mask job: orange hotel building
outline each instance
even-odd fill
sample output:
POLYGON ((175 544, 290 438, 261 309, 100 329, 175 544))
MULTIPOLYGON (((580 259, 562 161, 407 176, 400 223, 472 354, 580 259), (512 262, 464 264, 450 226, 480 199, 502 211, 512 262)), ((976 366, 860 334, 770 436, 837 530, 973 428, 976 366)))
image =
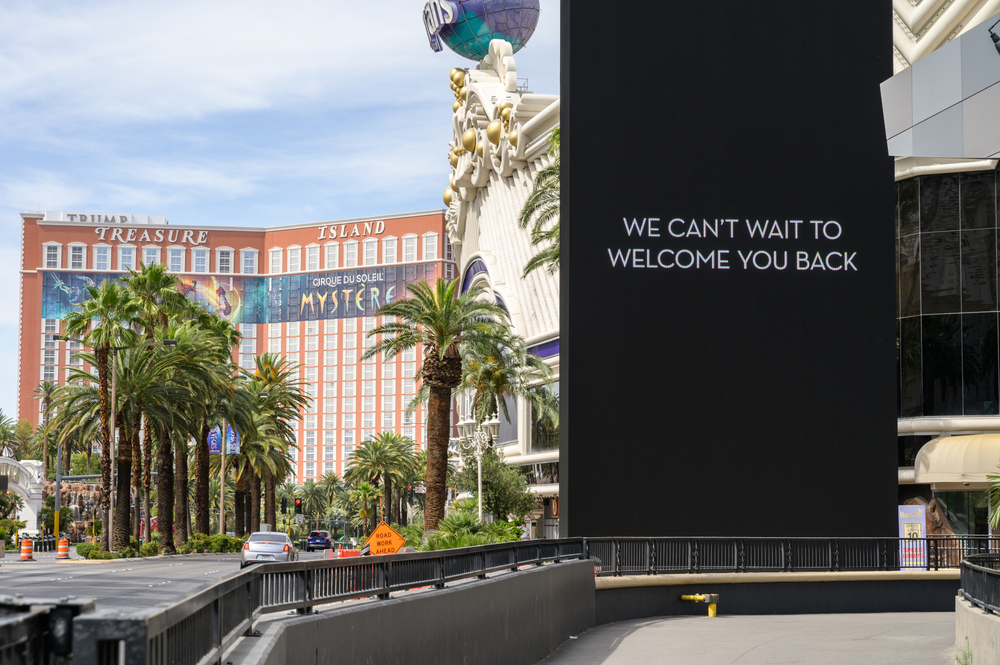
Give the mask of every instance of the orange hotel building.
POLYGON ((296 482, 319 478, 331 470, 343 474, 344 461, 358 443, 380 431, 395 431, 412 438, 419 450, 427 443, 423 408, 408 417, 403 411, 414 394, 420 347, 387 361, 382 356, 360 362, 366 345, 365 333, 378 325, 374 313, 380 305, 404 296, 407 282, 455 277, 456 269, 441 210, 396 215, 262 228, 177 225, 158 215, 53 211, 22 213, 18 416, 36 425, 40 419, 40 402, 30 399, 39 381, 65 383, 69 366, 87 367, 76 356, 81 344, 56 340, 62 319, 88 295, 85 286, 120 277, 141 263, 163 263, 180 278, 180 287, 189 298, 235 324, 244 337, 233 358, 243 368, 253 368, 255 356, 268 352, 282 354, 297 366, 312 401, 297 423, 298 449, 294 451, 296 482))

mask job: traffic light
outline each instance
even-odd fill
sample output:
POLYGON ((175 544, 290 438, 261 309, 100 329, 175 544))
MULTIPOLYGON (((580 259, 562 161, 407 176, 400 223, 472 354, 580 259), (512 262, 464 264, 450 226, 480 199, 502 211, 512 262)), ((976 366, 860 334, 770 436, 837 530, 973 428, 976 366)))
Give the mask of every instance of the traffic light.
POLYGON ((287 514, 287 498, 282 498, 281 501, 281 513, 283 514, 287 514))
POLYGON ((294 502, 295 504, 295 514, 302 514, 302 499, 300 498, 295 498, 294 502))
POLYGON ((90 528, 94 526, 94 525, 93 521, 88 521, 87 528, 90 528))
POLYGON ((413 499, 413 487, 412 485, 408 485, 407 497, 408 501, 412 501, 413 499))

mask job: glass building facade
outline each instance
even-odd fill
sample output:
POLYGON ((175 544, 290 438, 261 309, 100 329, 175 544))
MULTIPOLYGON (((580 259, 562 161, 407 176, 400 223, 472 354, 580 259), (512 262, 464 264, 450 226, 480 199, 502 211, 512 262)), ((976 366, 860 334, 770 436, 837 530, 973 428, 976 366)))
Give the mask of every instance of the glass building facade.
POLYGON ((1000 415, 1000 378, 998 374, 998 300, 997 171, 986 171, 918 176, 897 182, 896 195, 898 318, 899 417, 1000 415))

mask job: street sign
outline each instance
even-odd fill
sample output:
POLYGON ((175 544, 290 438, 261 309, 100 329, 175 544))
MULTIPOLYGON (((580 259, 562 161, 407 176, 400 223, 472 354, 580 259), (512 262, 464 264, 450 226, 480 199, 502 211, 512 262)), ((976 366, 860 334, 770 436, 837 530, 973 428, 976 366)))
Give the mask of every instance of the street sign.
POLYGON ((405 545, 406 540, 386 523, 383 522, 378 525, 374 531, 364 543, 370 547, 370 553, 373 555, 394 554, 405 545))
POLYGON ((208 439, 209 453, 212 454, 221 454, 222 450, 221 435, 220 427, 216 426, 209 431, 208 439))
POLYGON ((297 514, 294 516, 294 520, 295 524, 300 525, 304 523, 304 518, 305 516, 301 514, 297 514))

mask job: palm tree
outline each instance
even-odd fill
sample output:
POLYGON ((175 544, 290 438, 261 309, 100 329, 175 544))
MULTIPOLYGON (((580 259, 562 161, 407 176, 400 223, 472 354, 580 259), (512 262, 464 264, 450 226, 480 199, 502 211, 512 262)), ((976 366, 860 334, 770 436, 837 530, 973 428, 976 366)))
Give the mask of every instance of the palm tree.
POLYGON ((413 443, 409 438, 394 432, 383 432, 358 446, 348 459, 348 465, 345 471, 345 479, 352 484, 367 482, 376 487, 381 487, 383 492, 382 511, 382 521, 388 522, 392 521, 393 506, 392 491, 394 482, 397 486, 410 474, 417 463, 417 459, 413 452, 413 443))
POLYGON ((306 480, 301 487, 299 496, 302 500, 302 507, 304 512, 309 515, 315 520, 317 516, 325 513, 329 502, 326 494, 322 486, 311 480, 306 480))
POLYGON ((425 528, 433 531, 444 514, 447 453, 451 429, 451 397, 453 389, 460 385, 462 377, 460 344, 478 338, 498 336, 506 321, 506 313, 500 306, 481 298, 483 291, 477 286, 459 294, 459 280, 449 281, 439 279, 433 287, 423 280, 406 286, 410 297, 381 306, 376 315, 383 317, 398 317, 398 323, 391 320, 368 333, 368 337, 381 336, 364 355, 366 359, 383 352, 389 357, 409 348, 423 345, 423 359, 418 378, 428 389, 428 457, 425 517, 425 528))
POLYGON ((7 416, 0 409, 0 456, 14 457, 14 438, 16 430, 16 425, 13 419, 7 416))
MULTIPOLYGON (((130 293, 115 281, 107 280, 97 287, 91 286, 86 287, 90 298, 82 303, 79 311, 72 312, 64 318, 65 334, 71 336, 82 336, 84 344, 93 349, 98 375, 100 402, 102 469, 102 486, 101 505, 104 518, 101 545, 102 551, 108 551, 110 536, 108 532, 108 513, 110 506, 112 474, 109 390, 109 376, 108 357, 113 347, 134 345, 138 338, 132 327, 138 308, 130 293)), ((118 465, 120 473, 128 474, 129 470, 118 465)))
POLYGON ((560 268, 560 130, 557 128, 551 133, 549 154, 555 159, 552 164, 540 170, 535 179, 531 193, 523 205, 518 221, 520 227, 525 228, 531 225, 530 236, 532 246, 542 246, 541 250, 530 259, 523 270, 522 278, 537 268, 545 267, 551 274, 560 268))
POLYGON ((42 401, 43 424, 42 433, 42 452, 43 472, 47 474, 49 467, 49 448, 48 441, 50 416, 52 402, 58 389, 58 384, 52 381, 44 381, 38 384, 33 392, 32 399, 42 401))

